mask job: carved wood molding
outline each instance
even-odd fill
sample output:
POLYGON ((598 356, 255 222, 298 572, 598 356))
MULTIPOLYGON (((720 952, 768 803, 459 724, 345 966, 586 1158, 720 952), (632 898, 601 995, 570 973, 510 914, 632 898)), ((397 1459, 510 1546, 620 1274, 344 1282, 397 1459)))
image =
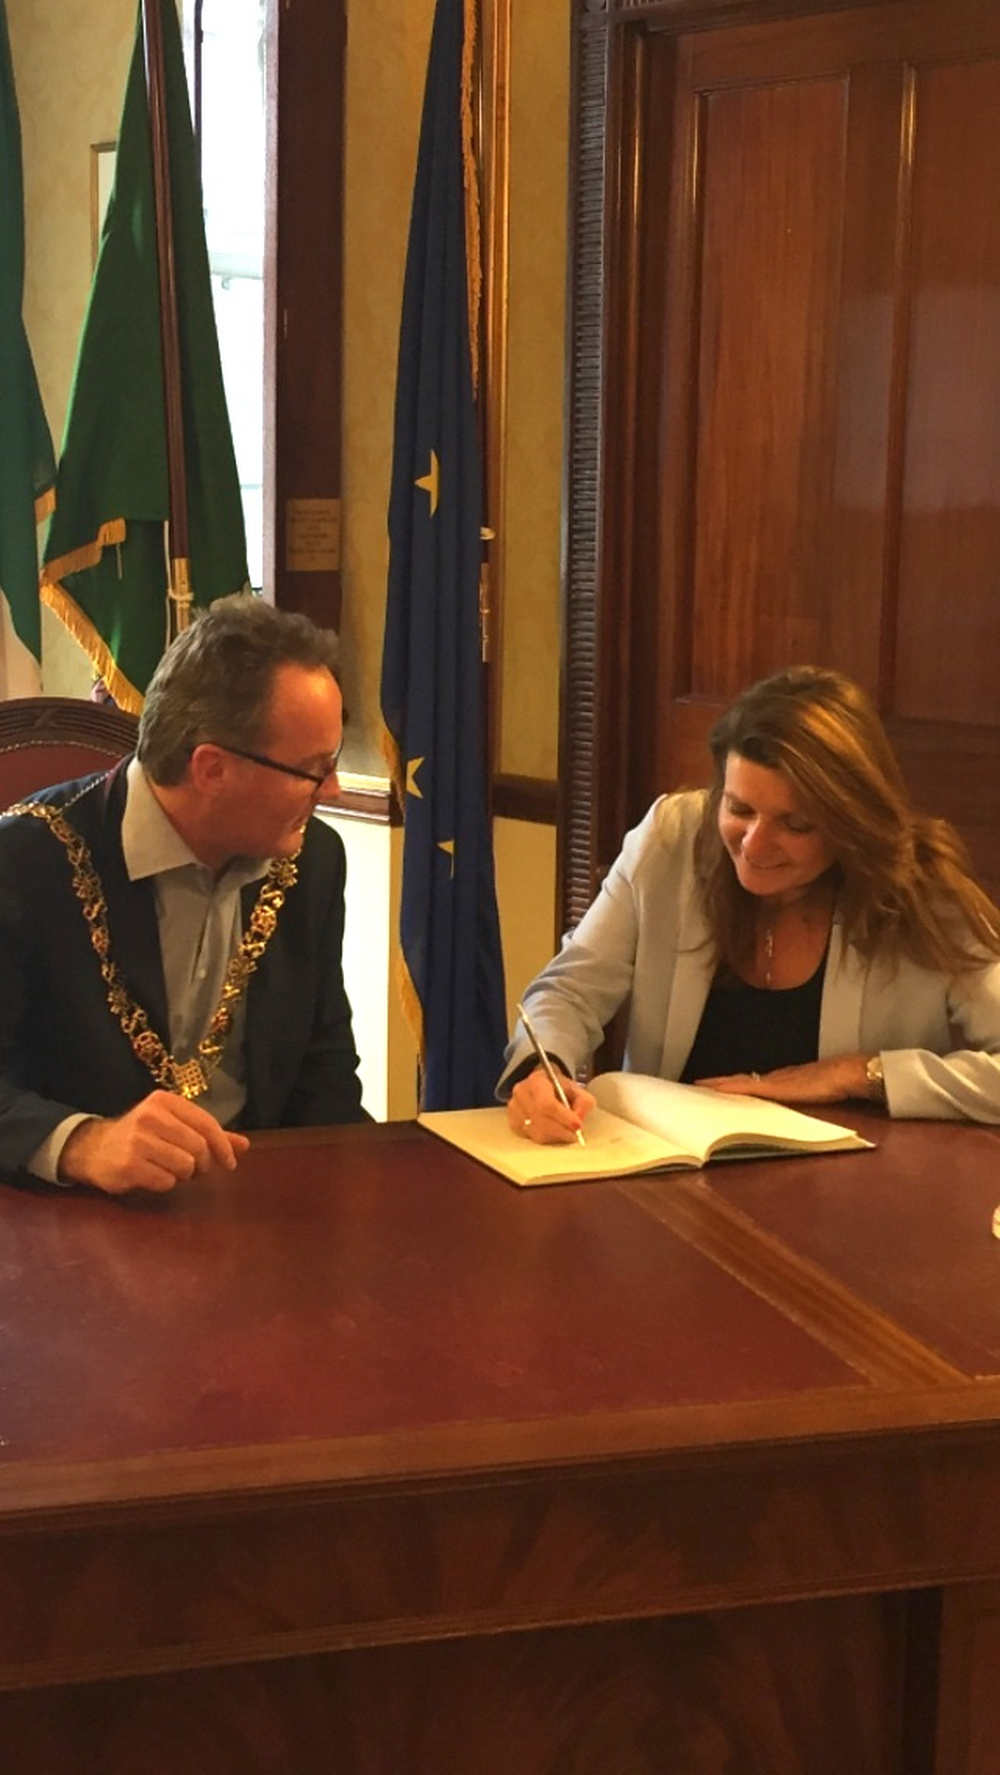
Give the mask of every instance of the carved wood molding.
POLYGON ((386 782, 385 787, 374 784, 352 785, 349 780, 342 784, 335 799, 320 803, 321 811, 351 820, 390 826, 402 825, 402 821, 397 802, 386 782))
POLYGON ((583 2, 575 20, 572 46, 570 176, 570 255, 568 305, 568 406, 564 493, 563 623, 565 636, 560 703, 560 786, 557 865, 557 899, 562 927, 576 924, 592 897, 594 876, 597 754, 598 618, 603 468, 606 273, 605 250, 609 64, 612 38, 608 14, 583 2))
MULTIPOLYGON (((493 784, 492 811, 494 817, 551 825, 556 824, 558 791, 556 783, 549 779, 504 773, 497 776, 493 784)), ((321 803, 321 810, 341 818, 395 827, 403 824, 398 805, 388 786, 352 785, 349 781, 342 784, 336 799, 321 803)))
POLYGON ((557 819, 558 805, 558 784, 552 780, 508 773, 503 773, 494 778, 492 810, 495 817, 554 825, 557 819))
POLYGON ((742 23, 750 24, 780 18, 793 18, 884 4, 886 0, 594 0, 591 7, 583 0, 586 10, 607 9, 613 23, 632 24, 639 20, 652 29, 666 29, 674 31, 742 23))

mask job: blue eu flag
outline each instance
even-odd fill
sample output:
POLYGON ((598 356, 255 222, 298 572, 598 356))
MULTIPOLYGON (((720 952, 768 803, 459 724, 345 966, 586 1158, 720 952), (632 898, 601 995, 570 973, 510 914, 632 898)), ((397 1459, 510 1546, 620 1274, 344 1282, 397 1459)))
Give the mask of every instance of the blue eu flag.
POLYGON ((491 1101, 505 1040, 504 984, 485 778, 484 692, 479 605, 482 505, 482 473, 470 343, 465 180, 462 121, 463 0, 437 0, 427 78, 406 265, 397 383, 393 472, 389 512, 390 555, 381 698, 404 820, 401 938, 404 994, 422 1047, 422 1108, 439 1109, 473 1106, 491 1101))

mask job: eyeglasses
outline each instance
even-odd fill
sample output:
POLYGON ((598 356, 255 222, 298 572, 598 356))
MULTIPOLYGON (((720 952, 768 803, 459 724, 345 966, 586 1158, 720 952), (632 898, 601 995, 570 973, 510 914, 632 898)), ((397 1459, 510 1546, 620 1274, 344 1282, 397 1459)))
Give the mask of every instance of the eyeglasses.
POLYGON ((328 759, 323 770, 319 773, 281 762, 261 754, 219 742, 215 742, 221 749, 246 760, 297 779, 310 782, 317 787, 322 787, 336 769, 341 752, 343 742, 328 759))

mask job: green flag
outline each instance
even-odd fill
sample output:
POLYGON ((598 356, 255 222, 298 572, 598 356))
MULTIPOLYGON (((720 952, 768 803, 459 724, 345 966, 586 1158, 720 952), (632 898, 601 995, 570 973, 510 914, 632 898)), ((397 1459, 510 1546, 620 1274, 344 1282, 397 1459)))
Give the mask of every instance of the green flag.
MULTIPOLYGON (((56 487, 56 507, 45 550, 41 594, 80 643, 121 706, 136 710, 168 637, 164 527, 168 512, 168 483, 151 138, 141 6, 119 133, 115 177, 77 363, 56 487)), ((203 222, 200 182, 187 94, 179 28, 173 0, 162 6, 167 118, 193 601, 198 607, 243 587, 247 579, 246 548, 239 486, 221 372, 203 222)))
POLYGON ((51 506, 54 465, 52 446, 22 319, 24 272, 24 217, 20 129, 4 0, 0 0, 0 415, 3 419, 0 446, 0 696, 37 694, 40 633, 36 523, 51 506))

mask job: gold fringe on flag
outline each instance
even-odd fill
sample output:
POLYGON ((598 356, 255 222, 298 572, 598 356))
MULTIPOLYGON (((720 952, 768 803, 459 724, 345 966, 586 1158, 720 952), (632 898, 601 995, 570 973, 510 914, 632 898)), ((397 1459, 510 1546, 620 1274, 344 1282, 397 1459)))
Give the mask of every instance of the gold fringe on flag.
POLYGON ((383 727, 381 739, 381 751, 387 766, 400 814, 405 819, 405 775, 402 759, 396 740, 387 728, 383 727))
MULTIPOLYGON (((143 697, 121 670, 98 631, 63 586, 43 579, 40 589, 40 598, 57 616, 82 649, 106 685, 118 707, 138 716, 143 706, 143 697)), ((56 564, 49 563, 49 570, 56 564)))
POLYGON ((422 1076, 426 1060, 424 1025, 422 1006, 403 954, 401 949, 397 954, 395 967, 396 981, 404 1016, 416 1041, 420 1071, 422 1076))
MULTIPOLYGON (((404 1017, 416 1040, 421 1077, 425 1061, 425 1037, 422 1005, 401 948, 397 952, 395 967, 396 982, 404 1017)), ((405 774, 399 748, 392 734, 384 727, 382 732, 381 749, 388 768, 394 794, 405 823, 405 774)))
POLYGON ((464 0, 464 26, 461 80, 461 128, 465 202, 467 281, 471 370, 473 393, 478 397, 479 379, 479 326, 482 286, 479 174, 475 155, 474 97, 477 46, 478 0, 464 0))
POLYGON ((55 587, 66 576, 98 565, 105 547, 124 542, 126 535, 126 521, 122 518, 115 518, 102 523, 95 539, 43 565, 40 578, 43 600, 45 588, 49 586, 55 587))

